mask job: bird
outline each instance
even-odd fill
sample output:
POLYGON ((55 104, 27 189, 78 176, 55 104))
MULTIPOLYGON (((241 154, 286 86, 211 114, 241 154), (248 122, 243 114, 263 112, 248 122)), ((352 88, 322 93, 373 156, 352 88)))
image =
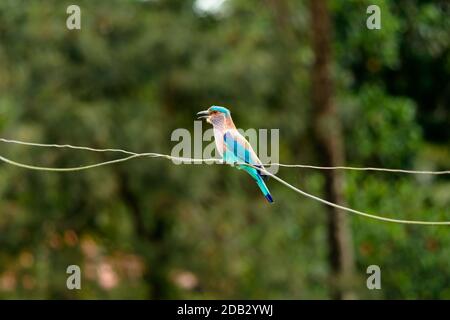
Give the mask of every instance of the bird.
POLYGON ((246 163, 264 170, 266 170, 257 156, 249 142, 242 136, 236 128, 232 119, 230 110, 224 107, 214 105, 205 110, 197 113, 197 119, 204 119, 213 126, 216 149, 224 162, 230 164, 235 165, 238 169, 246 171, 256 182, 256 183, 269 203, 273 203, 274 201, 271 194, 264 181, 268 176, 263 174, 259 169, 239 163, 246 163))

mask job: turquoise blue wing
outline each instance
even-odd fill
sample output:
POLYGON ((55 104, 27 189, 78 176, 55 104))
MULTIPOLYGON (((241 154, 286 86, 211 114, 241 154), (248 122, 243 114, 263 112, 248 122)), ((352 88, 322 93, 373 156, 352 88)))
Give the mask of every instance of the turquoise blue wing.
MULTIPOLYGON (((244 137, 234 130, 230 130, 224 133, 224 137, 225 149, 224 160, 231 163, 236 162, 241 162, 251 164, 258 167, 262 167, 261 161, 260 161, 251 147, 251 145, 246 141, 244 137)), ((269 178, 266 175, 262 174, 260 170, 257 170, 257 173, 265 179, 269 178)), ((247 166, 246 168, 252 168, 247 166)))
MULTIPOLYGON (((238 132, 232 131, 227 131, 224 135, 225 150, 223 154, 224 161, 230 163, 237 163, 241 162, 263 167, 250 145, 238 132)), ((271 203, 273 203, 272 197, 269 191, 262 178, 261 172, 253 167, 242 165, 238 165, 237 167, 246 171, 256 182, 258 186, 261 190, 266 199, 271 203)))
POLYGON ((229 131, 224 134, 224 142, 226 147, 226 151, 234 155, 238 162, 242 162, 252 164, 256 164, 252 160, 252 155, 250 150, 246 144, 247 144, 245 140, 241 139, 235 134, 229 131))

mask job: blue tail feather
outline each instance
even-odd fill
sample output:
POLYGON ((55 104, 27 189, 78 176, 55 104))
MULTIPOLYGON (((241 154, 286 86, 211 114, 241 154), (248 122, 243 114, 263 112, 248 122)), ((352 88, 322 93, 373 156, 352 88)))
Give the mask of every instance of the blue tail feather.
POLYGON ((261 190, 265 197, 268 201, 269 203, 273 203, 274 202, 269 190, 268 189, 263 180, 261 176, 259 175, 257 175, 257 176, 255 179, 257 183, 257 184, 261 190))
POLYGON ((270 202, 268 203, 273 203, 274 202, 272 197, 270 193, 266 195, 265 194, 265 198, 270 202))
POLYGON ((258 186, 261 190, 263 194, 270 204, 274 202, 269 190, 268 189, 264 182, 263 178, 259 173, 257 169, 251 167, 245 166, 241 166, 240 165, 241 169, 245 170, 248 174, 252 176, 252 177, 256 182, 258 186))

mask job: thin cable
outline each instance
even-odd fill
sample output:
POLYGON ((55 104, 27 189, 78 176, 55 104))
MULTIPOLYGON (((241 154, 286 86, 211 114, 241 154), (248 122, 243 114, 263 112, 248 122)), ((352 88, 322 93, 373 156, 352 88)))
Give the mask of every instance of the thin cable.
MULTIPOLYGON (((302 168, 324 170, 343 170, 366 171, 375 171, 410 174, 422 174, 437 175, 450 174, 450 170, 438 171, 414 170, 395 169, 371 167, 335 166, 331 167, 296 164, 267 163, 262 166, 276 166, 292 168, 302 168)), ((25 142, 23 141, 0 138, 1 142, 17 144, 22 145, 42 147, 65 148, 97 152, 118 152, 130 155, 151 156, 151 153, 137 153, 121 149, 102 149, 78 146, 66 144, 62 145, 56 144, 48 144, 25 142)), ((213 159, 203 159, 204 162, 221 163, 221 159, 211 158, 213 159)), ((194 159, 188 158, 176 158, 179 159, 184 159, 181 161, 186 162, 193 161, 194 159)), ((239 164, 245 165, 245 163, 236 163, 239 164)), ((195 159, 197 163, 199 159, 195 159)))
POLYGON ((330 206, 346 211, 362 216, 373 219, 389 222, 404 224, 430 225, 450 225, 450 221, 431 221, 409 220, 405 220, 390 218, 385 217, 371 214, 360 211, 336 204, 308 193, 300 189, 295 187, 277 176, 270 173, 263 169, 256 168, 265 174, 270 176, 281 183, 298 193, 315 200, 330 206))
POLYGON ((97 152, 118 152, 131 155, 136 155, 137 153, 132 152, 120 149, 101 149, 86 147, 79 146, 75 146, 67 144, 62 145, 56 144, 46 144, 38 143, 26 142, 17 140, 13 140, 1 138, 0 139, 1 142, 16 144, 30 146, 43 147, 64 148, 68 148, 73 149, 90 151, 97 152))
POLYGON ((286 164, 273 163, 265 166, 276 165, 283 167, 289 167, 306 168, 322 170, 344 170, 367 171, 374 171, 391 172, 395 173, 418 174, 441 175, 450 174, 450 170, 438 171, 415 170, 395 169, 384 168, 370 167, 363 167, 341 166, 336 166, 328 167, 320 166, 306 165, 290 164, 286 164))
MULTIPOLYGON (((66 168, 58 168, 42 167, 24 164, 13 161, 2 156, 0 156, 0 160, 12 165, 32 170, 58 172, 64 172, 79 171, 116 163, 123 162, 140 157, 160 157, 171 160, 176 160, 182 163, 187 161, 192 162, 204 163, 208 161, 215 161, 219 164, 237 165, 237 163, 227 163, 219 159, 198 159, 178 157, 163 154, 153 153, 142 153, 140 154, 132 153, 132 155, 126 157, 85 166, 66 168)), ((296 192, 300 194, 330 206, 368 218, 387 222, 403 224, 428 225, 450 225, 450 221, 431 221, 409 220, 396 219, 370 214, 333 203, 308 193, 300 189, 295 187, 284 180, 262 168, 249 164, 242 164, 259 170, 269 176, 296 192)), ((66 145, 67 148, 81 149, 93 151, 106 152, 111 150, 120 151, 124 151, 119 149, 96 149, 66 145)), ((50 145, 44 145, 40 144, 38 146, 52 146, 50 145)), ((34 144, 36 147, 38 144, 34 144)))
POLYGON ((60 172, 67 172, 80 171, 89 169, 103 166, 116 163, 124 162, 130 160, 134 158, 140 157, 140 155, 133 155, 127 157, 99 163, 94 164, 90 165, 76 167, 62 168, 58 168, 44 167, 29 165, 17 162, 4 157, 0 155, 0 160, 6 163, 19 167, 27 169, 39 171, 60 172))

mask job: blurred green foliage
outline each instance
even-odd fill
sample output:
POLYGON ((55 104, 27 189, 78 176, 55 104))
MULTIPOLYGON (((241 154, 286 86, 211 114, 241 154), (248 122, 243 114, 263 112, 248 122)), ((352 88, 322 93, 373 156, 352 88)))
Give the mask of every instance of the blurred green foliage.
MULTIPOLYGON (((307 1, 284 0, 285 11, 255 0, 226 0, 218 14, 195 10, 193 1, 179 0, 130 1, 76 1, 82 11, 82 30, 66 30, 66 8, 73 2, 54 0, 37 1, 7 0, 0 1, 0 136, 29 141, 169 153, 174 144, 169 137, 175 128, 193 129, 194 113, 213 103, 229 107, 239 128, 280 128, 280 161, 284 163, 313 163, 318 159, 311 134, 310 72, 313 60, 307 1)), ((277 203, 269 207, 247 176, 229 167, 192 165, 176 166, 166 160, 142 159, 83 172, 60 174, 28 171, 0 164, 0 298, 329 298, 325 207, 295 194, 272 180, 268 184, 277 203), (74 263, 82 267, 82 291, 69 291, 66 287, 66 267, 74 263)), ((331 1, 335 59, 336 99, 345 129, 347 162, 353 165, 409 168, 448 169, 449 159, 450 46, 449 7, 448 1, 331 1), (365 26, 366 7, 377 3, 382 9, 382 30, 369 31, 365 26)), ((359 298, 450 298, 449 228, 393 225, 352 216, 356 264, 355 281, 359 298), (367 265, 378 264, 382 271, 382 291, 368 291, 365 286, 367 265)), ((413 176, 355 172, 346 174, 346 194, 350 207, 401 219, 450 220, 450 182, 447 177, 413 176)), ((22 162, 51 166, 74 166, 112 159, 114 155, 1 145, 1 154, 22 162)), ((324 180, 318 172, 296 169, 280 169, 280 176, 310 193, 321 195, 324 180)))

